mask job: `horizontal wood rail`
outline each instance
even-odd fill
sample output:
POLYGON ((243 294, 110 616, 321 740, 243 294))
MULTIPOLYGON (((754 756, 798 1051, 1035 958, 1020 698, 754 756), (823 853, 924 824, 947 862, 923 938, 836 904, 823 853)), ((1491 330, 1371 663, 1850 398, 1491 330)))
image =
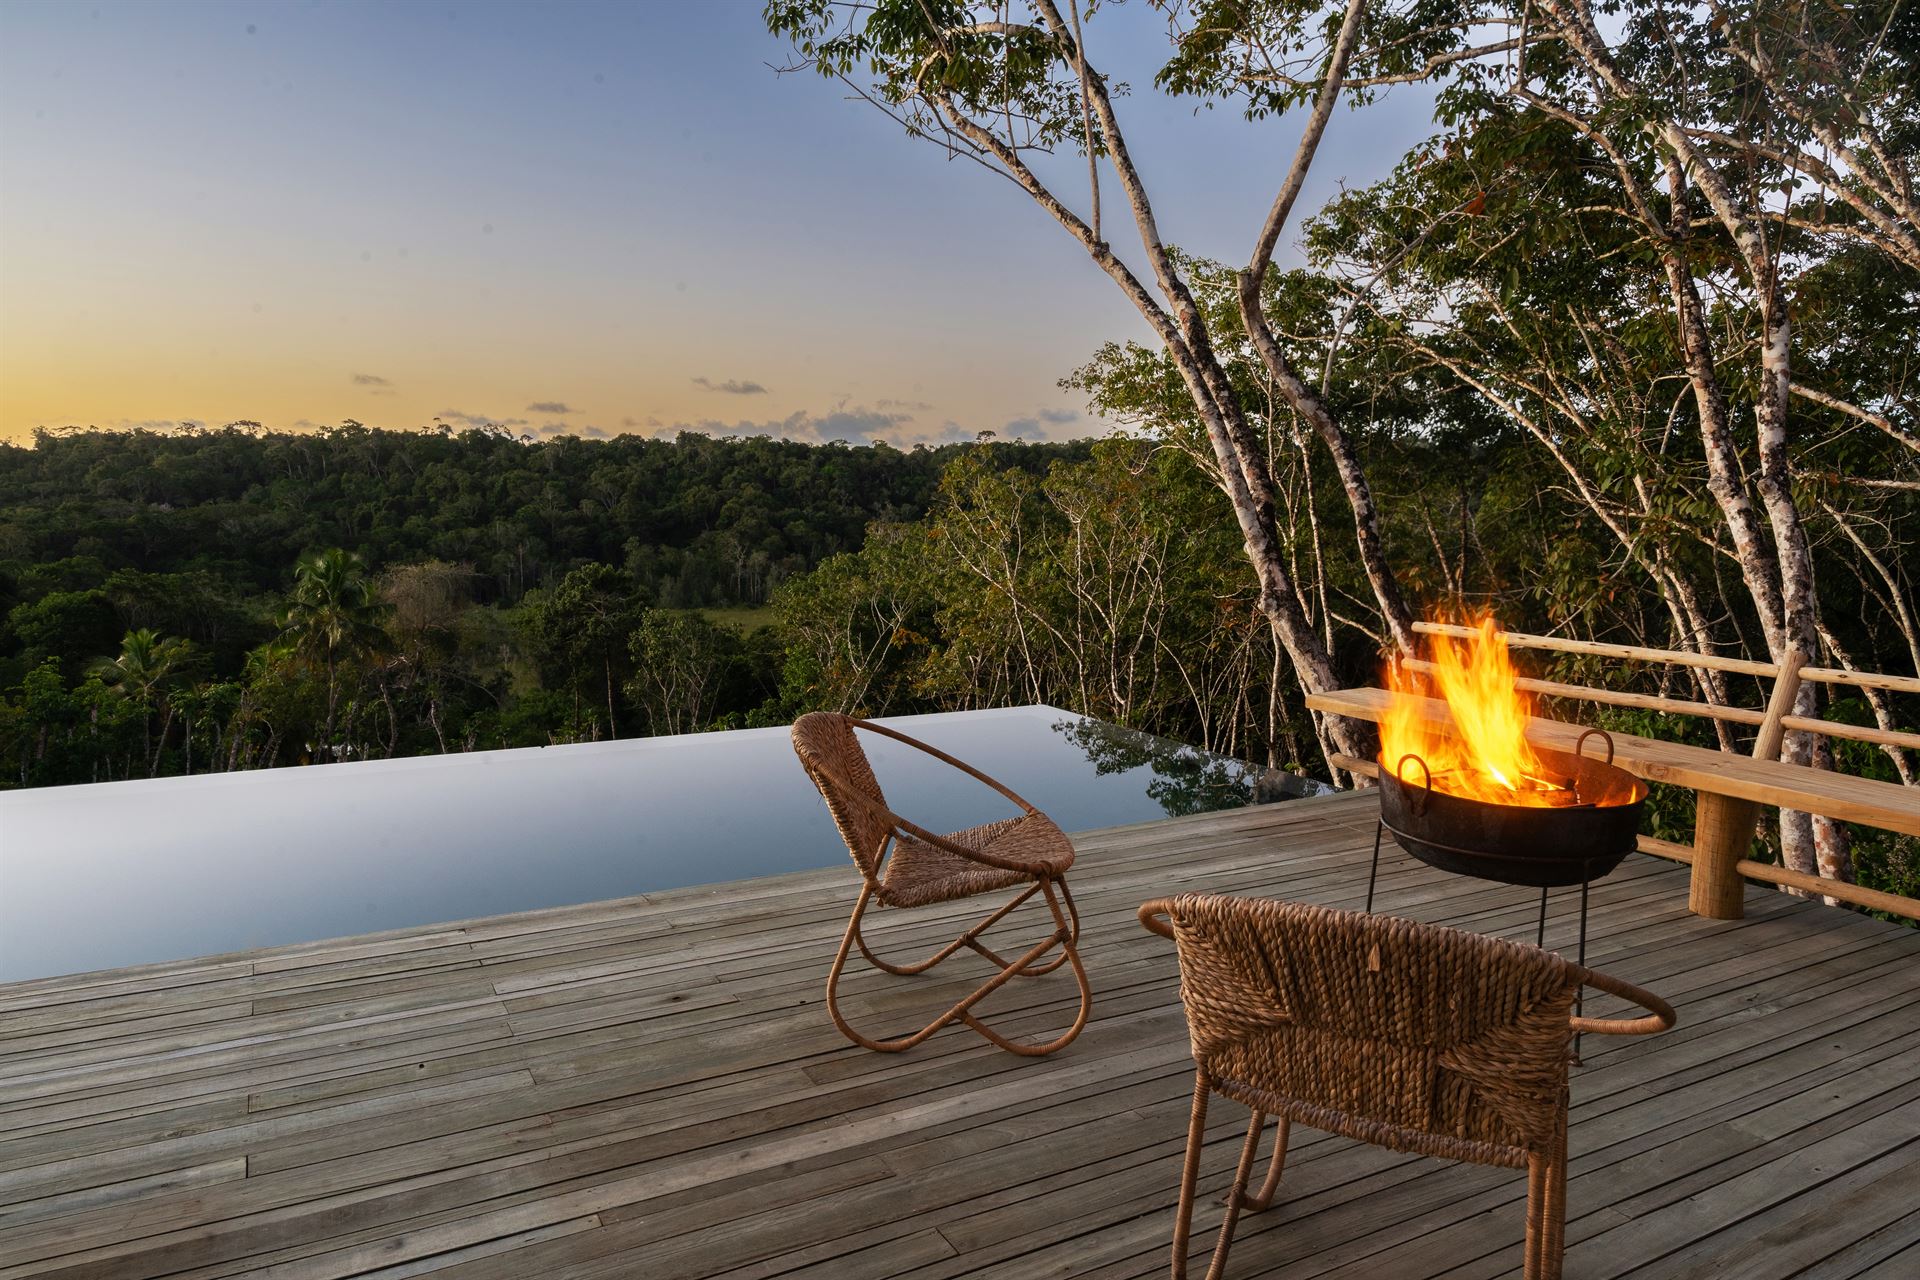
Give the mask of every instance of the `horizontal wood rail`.
MULTIPOLYGON (((1774 885, 1795 888, 1865 908, 1882 911, 1909 919, 1920 920, 1920 900, 1791 870, 1777 865, 1742 858, 1734 867, 1742 877, 1774 885)), ((1689 846, 1642 835, 1638 842, 1638 852, 1690 865, 1694 862, 1694 850, 1689 846)))
MULTIPOLYGON (((1722 671, 1770 679, 1778 677, 1779 664, 1681 651, 1587 641, 1514 632, 1503 632, 1510 648, 1555 651, 1722 671)), ((1883 689, 1897 692, 1920 693, 1920 677, 1914 677, 1816 667, 1801 667, 1799 677, 1802 681, 1883 689)), ((1416 633, 1464 638, 1477 634, 1474 628, 1447 623, 1415 622, 1416 633)))
POLYGON ((1667 859, 1689 865, 1694 861, 1694 851, 1691 846, 1643 835, 1638 838, 1638 852, 1667 859))
POLYGON ((1358 776, 1374 779, 1378 778, 1379 770, 1377 762, 1335 753, 1329 756, 1330 762, 1336 767, 1358 776))
POLYGON ((1796 871, 1783 866, 1742 859, 1735 867, 1743 877, 1777 885, 1796 888, 1866 908, 1883 911, 1920 921, 1920 900, 1796 871))
MULTIPOLYGON (((1556 651, 1662 664, 1673 664, 1769 678, 1777 675, 1777 667, 1772 663, 1687 652, 1502 631, 1511 648, 1556 651)), ((1463 625, 1422 621, 1414 624, 1416 633, 1466 639, 1478 635, 1477 629, 1463 625)))
MULTIPOLYGON (((1527 677, 1518 677, 1515 686, 1526 692, 1676 714, 1692 715, 1758 727, 1765 722, 1765 713, 1759 710, 1602 689, 1527 677)), ((1433 662, 1419 659, 1402 659, 1402 665, 1408 669, 1431 674, 1437 668, 1433 662)))
POLYGON ((1816 718, 1787 715, 1781 719, 1782 728, 1791 731, 1805 731, 1885 746, 1920 749, 1920 733, 1881 729, 1866 726, 1848 725, 1816 718))
MULTIPOLYGON (((1688 715, 1754 727, 1763 726, 1768 714, 1761 710, 1611 690, 1521 676, 1515 680, 1516 687, 1529 693, 1674 714, 1688 715)), ((1803 731, 1875 744, 1920 750, 1920 733, 1881 729, 1794 715, 1784 715, 1780 723, 1786 731, 1803 731)), ((1410 670, 1431 674, 1436 668, 1432 662, 1420 659, 1402 659, 1402 665, 1410 670)))

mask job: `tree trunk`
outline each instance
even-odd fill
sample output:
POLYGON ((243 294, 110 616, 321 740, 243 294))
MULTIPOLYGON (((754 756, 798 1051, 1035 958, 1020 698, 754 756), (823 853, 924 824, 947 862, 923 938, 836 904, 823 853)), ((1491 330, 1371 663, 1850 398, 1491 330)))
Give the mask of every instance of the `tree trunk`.
POLYGON ((617 727, 615 713, 614 686, 611 673, 611 662, 610 655, 603 655, 607 707, 609 715, 609 741, 617 738, 617 727))
POLYGON ((1264 366, 1294 411, 1312 427, 1329 451, 1352 512, 1359 555, 1389 633, 1397 647, 1406 655, 1415 652, 1414 618, 1387 559, 1372 491, 1354 444, 1323 400, 1297 377, 1266 321, 1260 303, 1260 281, 1250 269, 1238 277, 1241 315, 1264 366))
POLYGON ((1708 474, 1708 488, 1721 510, 1731 536, 1736 559, 1758 615, 1769 656, 1778 663, 1787 649, 1786 611, 1782 602, 1780 564, 1767 542, 1747 491, 1726 400, 1715 368, 1711 337, 1706 328, 1703 306, 1683 247, 1687 234, 1685 170, 1678 159, 1669 155, 1665 160, 1671 204, 1670 233, 1674 241, 1663 250, 1662 259, 1673 299, 1682 352, 1694 395, 1708 474))
MULTIPOLYGON (((1180 309, 1191 318, 1185 331, 1147 292, 1128 267, 1040 182, 1011 148, 944 99, 935 99, 956 131, 996 159, 1046 212, 1083 243, 1091 257, 1121 288, 1158 333, 1176 367, 1206 431, 1220 471, 1220 484, 1234 511, 1244 549, 1259 584, 1259 604, 1278 642, 1293 662, 1296 681, 1309 693, 1330 690, 1338 685, 1329 655, 1301 608, 1278 542, 1272 518, 1271 488, 1259 458, 1247 459, 1236 446, 1230 418, 1240 418, 1237 404, 1215 398, 1214 386, 1228 383, 1208 343, 1196 351, 1188 337, 1207 341, 1204 327, 1155 230, 1145 193, 1131 167, 1100 78, 1093 76, 1096 105, 1145 246, 1180 309)), ((1360 756, 1369 754, 1370 727, 1341 719, 1333 722, 1327 731, 1340 752, 1360 756)))

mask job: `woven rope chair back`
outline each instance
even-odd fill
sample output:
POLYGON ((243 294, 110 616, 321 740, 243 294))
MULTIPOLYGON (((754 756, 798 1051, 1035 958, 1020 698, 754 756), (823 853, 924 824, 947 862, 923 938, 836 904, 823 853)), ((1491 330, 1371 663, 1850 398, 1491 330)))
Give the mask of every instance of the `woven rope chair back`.
POLYGON ((1582 972, 1551 952, 1393 917, 1363 915, 1300 904, 1187 893, 1171 909, 1194 1056, 1217 1090, 1247 1105, 1319 1128, 1403 1151, 1517 1167, 1553 1141, 1567 1078, 1571 1014, 1582 972))
POLYGON ((870 882, 877 882, 879 861, 891 828, 885 815, 886 801, 868 758, 858 742, 851 716, 817 711, 803 716, 792 725, 791 737, 797 755, 811 780, 820 792, 861 874, 870 882))

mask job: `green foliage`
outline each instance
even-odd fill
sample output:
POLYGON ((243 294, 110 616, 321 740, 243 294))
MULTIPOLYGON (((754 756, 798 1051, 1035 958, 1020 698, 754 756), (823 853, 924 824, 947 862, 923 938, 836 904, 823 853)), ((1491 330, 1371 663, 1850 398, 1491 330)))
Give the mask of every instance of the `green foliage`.
POLYGON ((96 676, 90 675, 75 684, 64 679, 59 661, 50 657, 27 672, 17 693, 0 706, 0 749, 4 750, 7 784, 22 787, 105 780, 135 775, 144 764, 143 708, 115 694, 96 676))
POLYGON ((991 449, 980 449, 949 466, 939 502, 924 522, 876 527, 861 551, 833 559, 776 596, 785 651, 779 706, 790 714, 816 706, 873 714, 1046 702, 1231 754, 1295 761, 1313 755, 1303 714, 1267 715, 1273 652, 1270 631, 1254 606, 1256 590, 1219 492, 1178 451, 1121 438, 1099 443, 1085 461, 1056 461, 1043 478, 994 467, 991 449))
MULTIPOLYGON (((33 448, 0 447, 0 671, 0 785, 37 785, 560 742, 776 721, 783 669, 800 667, 767 600, 819 562, 860 546, 868 520, 915 520, 935 497, 942 466, 962 451, 705 439, 521 442, 498 432, 385 432, 350 426, 311 435, 269 434, 244 425, 218 431, 43 433, 33 448), (716 606, 721 618, 753 618, 751 634, 688 611, 716 606)), ((1040 470, 1086 446, 994 444, 983 451, 995 468, 1040 470)))
POLYGON ((646 594, 626 575, 608 565, 586 564, 570 572, 551 590, 529 594, 520 614, 532 654, 549 680, 565 684, 574 696, 573 730, 580 737, 580 697, 583 684, 590 682, 604 697, 607 735, 618 736, 616 692, 627 676, 628 638, 639 624, 647 606, 646 594))
POLYGON ((1048 148, 1080 137, 1079 84, 1062 57, 1062 45, 1034 3, 972 4, 957 0, 882 0, 850 7, 832 0, 767 0, 763 13, 769 31, 790 41, 801 58, 823 76, 863 81, 873 97, 891 107, 912 134, 931 135, 942 128, 939 104, 946 100, 966 115, 998 115, 1023 121, 1025 144, 1048 148))
MULTIPOLYGON (((551 585, 582 563, 622 567, 661 604, 674 607, 764 603, 774 586, 837 552, 857 548, 871 520, 915 518, 928 507, 944 465, 964 446, 913 449, 705 437, 523 440, 501 430, 393 431, 351 425, 295 434, 236 425, 192 431, 72 430, 40 432, 31 447, 0 445, 0 606, 31 602, 52 591, 108 590, 112 574, 193 575, 234 603, 262 601, 286 589, 288 565, 313 548, 349 547, 375 568, 434 560, 470 566, 472 596, 480 603, 513 606, 532 588, 551 585)), ((1038 469, 1085 446, 1038 444, 1003 448, 1003 465, 1038 469)), ((118 626, 146 625, 214 647, 213 639, 176 618, 142 615, 118 626)))
POLYGON ((696 611, 646 610, 628 639, 634 672, 624 687, 641 712, 650 735, 688 733, 717 727, 724 708, 740 706, 765 697, 762 689, 742 690, 747 670, 746 640, 738 628, 714 622, 696 611))
POLYGON ((831 557, 808 576, 784 585, 773 599, 785 648, 781 661, 778 704, 795 716, 808 709, 828 709, 869 716, 909 712, 925 705, 917 685, 934 629, 934 615, 940 596, 937 539, 926 525, 875 525, 861 550, 831 557))
POLYGON ((18 605, 8 614, 8 627, 25 663, 34 666, 49 658, 57 659, 64 673, 72 676, 89 664, 93 656, 109 651, 122 631, 121 623, 107 594, 99 590, 55 590, 30 603, 18 605))

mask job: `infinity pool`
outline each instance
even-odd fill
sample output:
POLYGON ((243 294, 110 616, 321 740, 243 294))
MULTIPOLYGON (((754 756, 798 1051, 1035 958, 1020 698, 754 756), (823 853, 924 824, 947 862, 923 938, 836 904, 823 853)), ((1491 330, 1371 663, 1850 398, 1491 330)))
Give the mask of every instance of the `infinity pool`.
MULTIPOLYGON (((472 918, 844 863, 854 873, 825 808, 794 759, 785 727, 0 793, 0 982, 472 918)), ((1044 706, 895 718, 887 721, 999 777, 1072 831, 1247 804, 1316 785, 1044 706)), ((892 807, 924 826, 943 831, 1010 815, 1006 801, 912 750, 878 739, 868 746, 892 807)))

